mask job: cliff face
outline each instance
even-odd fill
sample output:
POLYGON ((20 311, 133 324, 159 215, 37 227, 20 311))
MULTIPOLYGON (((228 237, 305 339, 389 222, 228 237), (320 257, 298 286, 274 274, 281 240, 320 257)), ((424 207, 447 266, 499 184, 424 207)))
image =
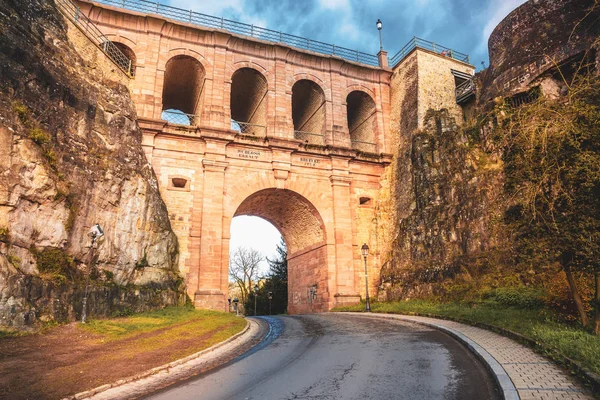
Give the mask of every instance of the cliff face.
POLYGON ((447 278, 453 279, 459 275, 466 279, 474 279, 480 270, 471 266, 487 262, 490 249, 496 247, 501 238, 498 226, 493 222, 502 196, 501 167, 498 154, 490 148, 486 148, 487 138, 482 138, 478 128, 466 129, 460 128, 446 110, 430 110, 425 117, 424 128, 413 135, 404 153, 399 155, 401 165, 405 165, 400 174, 405 198, 412 201, 408 208, 400 203, 396 214, 401 216, 398 221, 391 252, 381 271, 381 286, 384 290, 379 295, 384 299, 404 298, 423 295, 440 294, 440 282, 447 278))
POLYGON ((68 24, 52 2, 40 0, 0 0, 0 171, 0 325, 21 325, 34 322, 38 319, 72 320, 81 310, 80 301, 85 273, 90 261, 90 240, 87 233, 93 224, 100 223, 105 233, 95 252, 96 269, 92 269, 93 290, 91 309, 101 314, 177 303, 180 299, 181 280, 177 273, 177 240, 171 229, 165 205, 160 196, 155 176, 141 148, 141 135, 136 123, 136 114, 125 83, 128 78, 119 77, 120 71, 106 71, 106 63, 91 63, 81 52, 97 51, 79 32, 68 32, 73 26, 68 24), (78 35, 82 40, 77 43, 72 39, 78 35))

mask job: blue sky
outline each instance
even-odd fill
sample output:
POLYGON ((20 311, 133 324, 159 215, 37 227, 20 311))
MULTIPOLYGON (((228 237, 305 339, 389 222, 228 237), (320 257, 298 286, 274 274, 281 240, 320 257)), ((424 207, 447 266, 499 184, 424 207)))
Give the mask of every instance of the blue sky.
POLYGON ((480 68, 482 60, 488 66, 487 41, 492 30, 506 15, 526 0, 167 0, 166 4, 255 25, 374 54, 379 51, 379 40, 375 23, 379 17, 383 23, 383 45, 391 57, 414 36, 432 41, 470 55, 472 64, 480 68))

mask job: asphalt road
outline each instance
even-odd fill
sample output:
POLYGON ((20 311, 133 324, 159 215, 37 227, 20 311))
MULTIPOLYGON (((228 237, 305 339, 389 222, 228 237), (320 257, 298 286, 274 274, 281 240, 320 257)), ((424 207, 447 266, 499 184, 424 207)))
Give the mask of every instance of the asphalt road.
POLYGON ((239 399, 243 400, 284 399, 328 400, 347 399, 441 399, 480 400, 501 398, 493 379, 479 360, 457 341, 446 334, 430 328, 401 321, 347 315, 322 314, 290 317, 265 317, 271 325, 271 331, 267 339, 252 350, 220 368, 154 394, 147 399, 195 399, 210 400, 239 399))

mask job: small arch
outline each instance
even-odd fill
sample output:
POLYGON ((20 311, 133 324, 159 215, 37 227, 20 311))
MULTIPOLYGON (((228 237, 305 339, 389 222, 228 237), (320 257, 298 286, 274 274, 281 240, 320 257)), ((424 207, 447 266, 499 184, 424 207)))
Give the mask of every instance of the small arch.
POLYGON ((359 90, 354 90, 348 94, 346 99, 347 107, 347 118, 348 126, 352 147, 358 150, 375 153, 377 151, 376 138, 377 125, 376 110, 376 105, 372 97, 363 91, 359 90))
POLYGON ((123 43, 115 41, 112 42, 130 61, 129 69, 128 73, 129 72, 131 76, 135 76, 136 69, 137 59, 135 52, 127 45, 123 43))
POLYGON ((266 132, 267 99, 268 87, 266 78, 259 72, 254 69, 245 67, 237 70, 232 76, 230 99, 230 107, 232 124, 232 128, 246 134, 265 136, 266 132))
MULTIPOLYGON (((189 125, 198 125, 201 119, 201 112, 203 107, 205 72, 204 68, 200 62, 194 58, 186 55, 177 55, 168 60, 165 66, 164 81, 162 96, 162 101, 163 119, 169 120, 168 115, 185 114, 189 125)), ((181 116, 182 122, 180 123, 186 124, 181 116)))
POLYGON ((305 79, 300 79, 292 86, 292 115, 294 130, 296 132, 301 132, 322 136, 325 134, 326 112, 325 101, 325 93, 318 84, 311 80, 305 79))

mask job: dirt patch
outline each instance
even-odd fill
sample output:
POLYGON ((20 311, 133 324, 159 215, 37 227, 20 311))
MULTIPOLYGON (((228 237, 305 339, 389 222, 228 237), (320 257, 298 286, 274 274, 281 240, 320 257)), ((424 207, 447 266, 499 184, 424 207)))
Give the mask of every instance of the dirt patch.
POLYGON ((203 322, 200 318, 160 328, 154 331, 119 339, 107 340, 101 335, 93 334, 83 329, 76 323, 57 327, 45 334, 0 339, 0 399, 22 400, 29 399, 57 399, 137 374, 199 351, 227 338, 239 330, 237 323, 228 323, 211 330, 202 329, 203 322))

